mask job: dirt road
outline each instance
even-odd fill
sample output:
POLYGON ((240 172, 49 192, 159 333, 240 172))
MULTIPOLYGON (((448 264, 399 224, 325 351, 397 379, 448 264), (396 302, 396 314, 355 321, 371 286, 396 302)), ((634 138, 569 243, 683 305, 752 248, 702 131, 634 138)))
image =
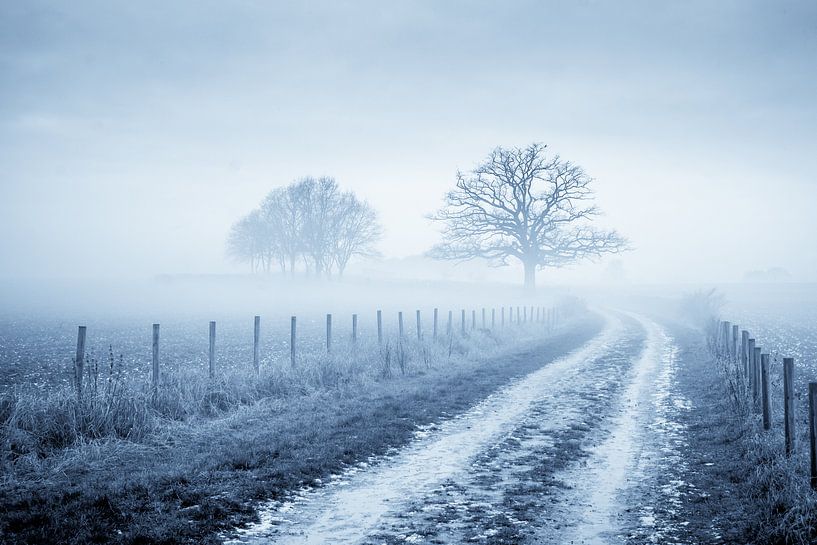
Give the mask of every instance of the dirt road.
POLYGON ((355 468, 325 484, 301 491, 285 502, 274 502, 264 507, 259 524, 241 531, 227 543, 262 544, 391 543, 671 543, 683 524, 672 510, 684 494, 695 493, 677 477, 683 464, 684 427, 678 414, 687 409, 687 402, 672 392, 677 347, 664 328, 641 316, 609 312, 604 330, 585 346, 496 392, 461 416, 418 431, 416 440, 405 449, 355 468))

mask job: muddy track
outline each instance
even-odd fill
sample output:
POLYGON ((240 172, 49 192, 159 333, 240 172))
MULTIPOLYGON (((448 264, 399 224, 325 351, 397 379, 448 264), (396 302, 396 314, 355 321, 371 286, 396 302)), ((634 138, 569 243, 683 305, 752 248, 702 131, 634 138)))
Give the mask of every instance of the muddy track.
POLYGON ((681 484, 651 482, 665 465, 684 463, 678 452, 683 446, 683 431, 672 411, 683 410, 683 401, 670 397, 675 346, 663 328, 639 316, 610 313, 603 331, 585 346, 498 391, 461 416, 420 431, 413 444, 382 459, 355 468, 326 485, 296 494, 288 501, 268 504, 262 511, 260 523, 233 536, 232 543, 525 543, 603 543, 672 541, 672 506, 683 492, 681 484))

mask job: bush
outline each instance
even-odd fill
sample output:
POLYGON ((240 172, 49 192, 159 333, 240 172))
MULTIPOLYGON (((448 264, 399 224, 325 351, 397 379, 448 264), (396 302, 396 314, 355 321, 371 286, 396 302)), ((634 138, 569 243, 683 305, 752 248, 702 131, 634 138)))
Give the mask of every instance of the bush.
POLYGON ((710 290, 700 290, 684 295, 681 300, 679 307, 679 314, 691 325, 699 329, 708 330, 713 322, 717 322, 720 316, 723 307, 725 303, 725 299, 722 293, 714 288, 710 290))

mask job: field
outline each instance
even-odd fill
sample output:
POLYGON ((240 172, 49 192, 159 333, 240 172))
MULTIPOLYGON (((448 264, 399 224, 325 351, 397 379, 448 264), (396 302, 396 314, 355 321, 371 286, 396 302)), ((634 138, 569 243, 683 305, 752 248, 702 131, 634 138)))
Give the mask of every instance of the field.
POLYGON ((398 339, 396 306, 383 306, 384 346, 377 346, 376 309, 359 313, 359 343, 351 343, 351 309, 339 312, 341 296, 334 294, 332 352, 325 353, 325 315, 312 309, 321 303, 312 298, 298 318, 298 358, 294 369, 289 360, 289 315, 262 315, 261 371, 257 377, 252 370, 252 316, 217 315, 217 373, 212 381, 207 372, 208 314, 163 320, 161 334, 162 379, 157 397, 149 389, 150 321, 137 313, 84 322, 88 329, 88 363, 82 399, 78 401, 71 385, 72 358, 75 348, 76 321, 42 319, 4 321, 2 419, 4 516, 0 528, 10 542, 35 543, 59 538, 59 542, 111 541, 126 543, 168 541, 176 543, 218 542, 216 531, 227 530, 254 517, 253 502, 278 496, 305 482, 324 478, 351 463, 410 443, 417 427, 459 413, 506 382, 541 365, 541 359, 513 355, 551 350, 554 355, 584 342, 598 326, 565 308, 563 326, 550 329, 543 319, 522 324, 501 321, 499 307, 493 330, 489 306, 484 329, 479 306, 475 325, 469 307, 463 335, 460 312, 455 312, 451 335, 447 334, 447 311, 440 311, 438 340, 433 339, 430 308, 417 301, 423 320, 421 340, 417 339, 414 308, 404 311, 404 339, 398 339))
POLYGON ((794 357, 796 362, 798 389, 802 388, 810 381, 817 381, 817 290, 811 285, 784 285, 780 286, 761 286, 753 290, 725 290, 728 301, 723 313, 724 318, 740 324, 742 329, 748 329, 757 340, 757 346, 763 347, 763 352, 769 353, 773 361, 778 363, 775 369, 782 364, 782 357, 794 357))
POLYGON ((757 286, 753 289, 726 291, 729 301, 724 310, 724 318, 739 324, 741 328, 748 330, 763 352, 770 355, 770 387, 771 431, 763 430, 760 414, 748 408, 740 415, 745 427, 742 443, 746 464, 750 467, 748 491, 757 507, 757 516, 753 531, 762 540, 773 542, 808 543, 817 538, 817 503, 809 484, 808 383, 817 381, 817 293, 812 285, 784 285, 757 286), (783 360, 787 356, 795 359, 794 387, 795 397, 795 449, 792 457, 786 457, 784 448, 783 360))
POLYGON ((486 310, 486 327, 491 325, 491 309, 495 309, 496 327, 500 328, 502 307, 506 308, 506 324, 516 321, 516 307, 554 305, 553 297, 532 301, 513 289, 491 290, 491 296, 477 302, 462 284, 413 284, 409 290, 403 282, 370 285, 362 281, 327 284, 304 281, 255 281, 240 279, 205 278, 95 287, 91 285, 45 286, 30 289, 41 294, 40 307, 20 313, 8 308, 0 316, 0 392, 19 387, 50 388, 72 384, 78 325, 88 326, 87 357, 102 367, 108 366, 111 352, 123 378, 138 382, 150 377, 152 323, 161 323, 161 372, 208 373, 209 320, 217 321, 216 359, 219 372, 252 372, 253 315, 261 315, 260 367, 273 370, 290 366, 290 316, 297 316, 298 355, 306 361, 325 352, 327 313, 333 314, 333 347, 345 352, 351 348, 352 313, 358 315, 358 348, 364 352, 372 348, 377 339, 376 312, 381 309, 384 341, 394 343, 398 335, 398 313, 403 312, 405 340, 416 339, 416 310, 421 310, 423 337, 431 339, 433 308, 439 308, 439 337, 445 335, 449 310, 453 312, 453 332, 461 332, 461 310, 466 310, 466 330, 472 330, 472 311, 476 311, 476 328, 483 331, 482 308, 486 310), (60 306, 52 307, 51 299, 60 301, 60 306), (411 294, 402 300, 395 293, 411 294))
MULTIPOLYGON (((629 543, 742 541, 754 533, 767 541, 807 542, 816 510, 806 482, 805 413, 801 406, 799 451, 791 461, 782 456, 781 409, 776 400, 773 432, 762 432, 756 416, 733 411, 700 332, 679 323, 677 298, 620 298, 611 305, 638 308, 637 313, 600 308, 591 311, 565 294, 539 300, 533 306, 559 305, 561 318, 556 328, 539 319, 516 324, 516 308, 528 302, 511 291, 486 303, 486 325, 482 325, 482 304, 470 304, 455 286, 417 288, 411 307, 383 303, 392 287, 337 285, 329 288, 306 285, 273 292, 280 305, 258 305, 258 294, 271 295, 268 286, 238 289, 238 303, 223 313, 188 305, 186 315, 173 311, 173 301, 153 315, 134 306, 103 309, 98 319, 17 318, 2 321, 2 520, 4 542, 233 543, 301 542, 301 536, 367 543, 429 542, 554 543, 612 537, 629 543), (88 373, 81 400, 70 384, 76 329, 79 320, 88 327, 88 373), (150 389, 151 322, 161 321, 161 380, 157 396, 150 389), (261 322, 261 373, 252 371, 253 308, 267 306, 261 322), (208 377, 208 320, 217 321, 215 379, 208 377), (294 368, 290 362, 290 315, 298 315, 298 357, 294 368), (327 354, 325 312, 333 313, 333 349, 327 354), (383 310, 384 343, 377 343, 376 310, 383 310), (439 308, 438 339, 432 338, 432 309, 439 308), (351 313, 358 313, 358 341, 351 340, 351 313), (403 312, 404 336, 398 337, 397 312, 403 312), (421 310, 421 336, 417 336, 414 310, 421 310), (453 311, 452 335, 448 334, 448 309, 453 311), (460 310, 467 310, 463 334, 460 310)), ((812 292, 800 288, 787 300, 773 293, 766 300, 729 293, 724 315, 752 330, 776 360, 792 354, 798 361, 798 391, 814 376, 815 337, 809 307, 799 303, 812 292)), ((773 373, 774 400, 780 399, 777 365, 773 373)))
MULTIPOLYGON (((34 319, 0 322, 0 360, 3 366, 0 389, 8 390, 25 385, 38 389, 69 386, 73 378, 73 363, 77 339, 77 323, 39 318, 34 319)), ((107 366, 111 350, 118 369, 121 365, 122 376, 134 382, 150 380, 152 323, 131 318, 118 318, 113 320, 82 322, 88 329, 86 355, 89 365, 107 366)), ((204 315, 193 318, 178 318, 161 324, 161 368, 164 373, 188 372, 208 375, 209 316, 204 315)), ((253 373, 253 316, 221 315, 217 321, 216 362, 219 373, 253 373)), ((290 366, 290 315, 261 315, 260 366, 266 369, 277 369, 290 366)), ((298 315, 297 338, 299 358, 307 362, 325 352, 326 333, 325 315, 312 314, 298 315)), ((333 315, 333 348, 344 353, 351 349, 351 311, 333 315)), ((372 309, 367 313, 358 315, 358 349, 370 351, 377 341, 376 310, 372 309)), ((394 343, 397 336, 397 310, 384 310, 383 323, 385 342, 394 343)), ((404 311, 405 337, 410 341, 416 339, 415 308, 404 311)), ((431 336, 431 320, 433 309, 423 308, 422 313, 427 337, 431 336)), ((454 326, 456 334, 460 332, 460 309, 456 310, 454 326)), ((440 337, 444 336, 447 317, 440 314, 440 337)), ((469 307, 466 328, 471 331, 471 311, 469 307)), ((481 308, 477 325, 481 329, 481 308)))

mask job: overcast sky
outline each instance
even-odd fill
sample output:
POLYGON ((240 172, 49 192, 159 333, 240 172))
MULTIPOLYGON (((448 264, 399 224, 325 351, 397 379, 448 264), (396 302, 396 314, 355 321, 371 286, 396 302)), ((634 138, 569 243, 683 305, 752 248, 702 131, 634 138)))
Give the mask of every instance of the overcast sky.
POLYGON ((424 215, 438 207, 457 170, 471 168, 497 146, 524 146, 536 140, 583 166, 595 178, 599 205, 607 212, 602 221, 630 238, 635 250, 622 258, 629 277, 639 281, 738 281, 746 270, 783 265, 799 280, 817 280, 817 18, 817 3, 764 1, 638 2, 249 2, 37 2, 0 1, 0 275, 6 278, 224 272, 238 269, 224 257, 224 239, 231 223, 255 206, 270 189, 304 175, 331 175, 378 209, 387 233, 380 248, 386 256, 399 257, 424 252, 438 236, 424 215))

